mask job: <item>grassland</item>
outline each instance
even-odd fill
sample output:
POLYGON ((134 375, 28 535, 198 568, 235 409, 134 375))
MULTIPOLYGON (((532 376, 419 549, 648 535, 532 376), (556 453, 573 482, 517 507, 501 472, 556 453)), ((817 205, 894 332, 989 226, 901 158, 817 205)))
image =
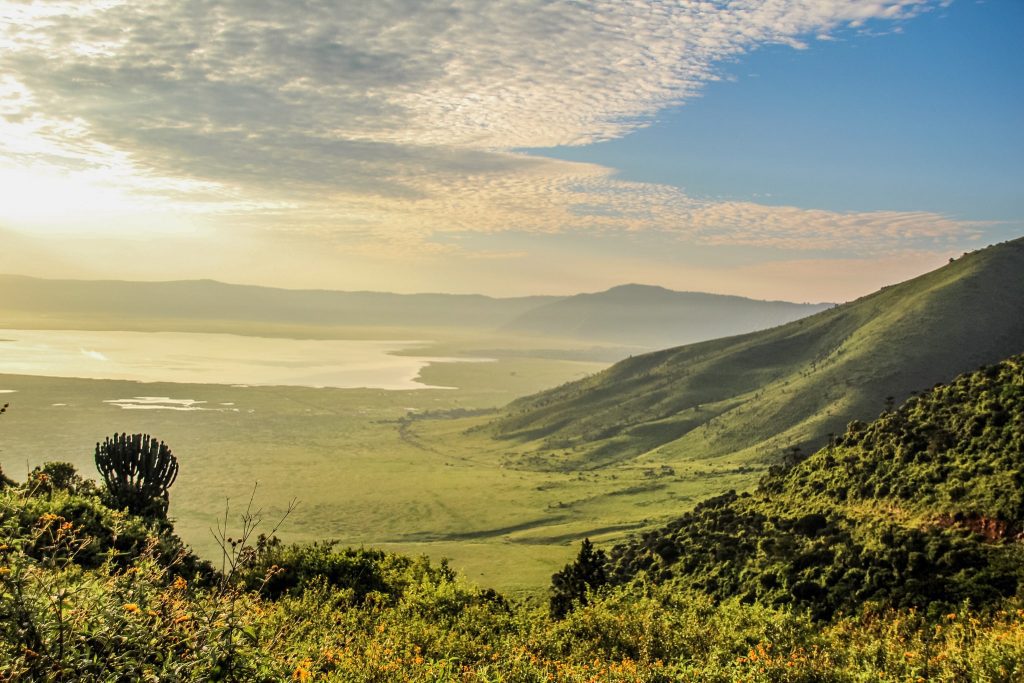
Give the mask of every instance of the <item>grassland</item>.
MULTIPOLYGON (((300 502, 279 533, 287 541, 310 541, 333 537, 348 545, 371 545, 408 553, 450 558, 454 567, 479 584, 515 591, 539 589, 571 556, 581 534, 611 540, 670 519, 708 495, 752 482, 755 473, 713 461, 669 471, 656 467, 627 465, 593 474, 537 471, 508 466, 516 459, 508 444, 464 436, 465 427, 490 418, 494 409, 515 398, 601 370, 607 363, 563 358, 608 356, 616 351, 563 340, 496 337, 435 330, 437 343, 408 353, 428 355, 492 355, 491 363, 435 363, 421 372, 423 383, 458 389, 382 390, 154 383, 0 375, 0 389, 17 391, 2 397, 13 405, 1 426, 0 459, 5 471, 20 479, 32 467, 47 461, 69 461, 84 473, 91 472, 94 442, 116 431, 152 433, 170 444, 181 463, 181 475, 172 490, 171 515, 182 538, 208 558, 218 553, 210 530, 224 514, 226 500, 239 513, 257 482, 256 501, 270 525, 295 497, 300 502), (201 411, 127 410, 106 401, 152 395, 203 402, 201 411)), ((351 330, 334 330, 333 336, 348 336, 351 330)))

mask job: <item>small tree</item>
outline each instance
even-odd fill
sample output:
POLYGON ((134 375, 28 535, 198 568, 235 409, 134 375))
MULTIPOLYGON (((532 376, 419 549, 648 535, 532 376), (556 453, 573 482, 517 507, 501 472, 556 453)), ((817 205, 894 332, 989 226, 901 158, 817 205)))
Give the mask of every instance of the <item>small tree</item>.
POLYGON ((111 501, 118 509, 125 508, 131 513, 150 518, 165 519, 169 503, 168 490, 175 480, 178 472, 178 463, 168 447, 162 442, 152 438, 147 434, 115 434, 101 443, 96 444, 95 459, 97 467, 104 480, 111 501))
POLYGON ((550 614, 556 618, 562 618, 578 604, 587 605, 589 592, 607 583, 607 574, 606 569, 607 557, 604 551, 595 549, 589 538, 585 538, 575 561, 552 576, 552 595, 550 599, 550 614))

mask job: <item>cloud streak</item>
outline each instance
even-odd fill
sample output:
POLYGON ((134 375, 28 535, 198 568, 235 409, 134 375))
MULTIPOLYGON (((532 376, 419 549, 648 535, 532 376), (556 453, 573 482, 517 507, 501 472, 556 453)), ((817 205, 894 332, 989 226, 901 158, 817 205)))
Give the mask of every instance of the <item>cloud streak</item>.
POLYGON ((692 243, 773 246, 795 249, 854 248, 861 252, 944 243, 979 228, 930 213, 842 213, 694 199, 677 188, 616 180, 611 169, 517 153, 515 149, 584 144, 620 137, 653 121, 657 113, 698 95, 703 85, 720 77, 721 65, 767 43, 804 47, 804 40, 845 27, 906 20, 935 5, 927 0, 800 0, 547 2, 540 0, 381 0, 369 4, 318 0, 98 0, 91 2, 0 2, 0 173, 5 168, 112 189, 140 213, 155 210, 214 216, 221 226, 310 234, 395 247, 425 248, 439 232, 654 230, 671 232, 692 243))

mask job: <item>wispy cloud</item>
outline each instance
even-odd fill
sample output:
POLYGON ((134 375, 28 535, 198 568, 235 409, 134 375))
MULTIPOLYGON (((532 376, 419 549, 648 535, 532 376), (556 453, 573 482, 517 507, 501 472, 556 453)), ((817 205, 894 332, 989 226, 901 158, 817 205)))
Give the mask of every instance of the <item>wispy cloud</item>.
POLYGON ((437 233, 622 229, 671 231, 690 241, 809 248, 851 246, 863 251, 960 237, 978 227, 929 213, 843 213, 693 199, 676 188, 616 180, 611 169, 515 153, 517 148, 583 144, 619 137, 652 122, 658 112, 698 95, 703 85, 720 77, 722 64, 767 43, 800 47, 838 28, 904 20, 935 6, 928 0, 745 0, 729 2, 487 0, 340 2, 321 0, 98 0, 91 2, 0 2, 0 172, 46 182, 58 176, 89 198, 111 191, 109 205, 130 206, 135 215, 156 211, 214 214, 221 225, 319 235, 381 245, 426 248, 437 233))

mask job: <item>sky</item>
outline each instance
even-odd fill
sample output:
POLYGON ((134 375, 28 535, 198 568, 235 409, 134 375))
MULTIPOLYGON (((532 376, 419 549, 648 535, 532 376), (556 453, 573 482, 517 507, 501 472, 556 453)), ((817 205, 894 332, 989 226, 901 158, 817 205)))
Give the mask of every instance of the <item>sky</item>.
POLYGON ((498 296, 596 291, 628 282, 792 301, 845 301, 932 269, 963 252, 1024 234, 1024 46, 1024 3, 1019 0, 607 0, 374 0, 97 0, 0 2, 0 272, 52 277, 157 280, 201 278, 295 288, 480 293, 498 296))

